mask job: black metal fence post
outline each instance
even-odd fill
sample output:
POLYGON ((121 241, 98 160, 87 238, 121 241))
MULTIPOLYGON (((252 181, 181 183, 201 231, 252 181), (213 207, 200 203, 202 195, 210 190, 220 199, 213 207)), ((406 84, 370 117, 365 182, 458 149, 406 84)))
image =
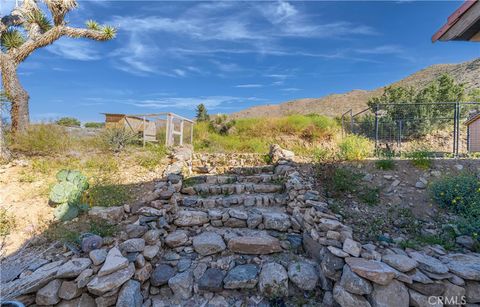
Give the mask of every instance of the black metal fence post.
POLYGON ((451 152, 455 155, 456 154, 457 140, 456 141, 457 133, 457 109, 456 105, 454 105, 453 126, 454 124, 453 139, 453 152, 451 152))

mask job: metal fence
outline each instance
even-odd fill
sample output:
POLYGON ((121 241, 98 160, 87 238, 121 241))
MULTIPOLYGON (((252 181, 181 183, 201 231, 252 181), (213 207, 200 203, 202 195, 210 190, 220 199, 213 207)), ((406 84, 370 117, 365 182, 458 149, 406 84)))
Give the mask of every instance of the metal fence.
POLYGON ((343 114, 341 118, 343 135, 352 134, 364 136, 375 141, 375 149, 380 150, 385 150, 396 153, 412 150, 426 150, 440 154, 451 153, 456 156, 468 153, 469 136, 468 127, 464 124, 472 114, 477 114, 480 110, 480 102, 439 102, 435 103, 405 103, 377 104, 356 113, 350 110, 343 114))

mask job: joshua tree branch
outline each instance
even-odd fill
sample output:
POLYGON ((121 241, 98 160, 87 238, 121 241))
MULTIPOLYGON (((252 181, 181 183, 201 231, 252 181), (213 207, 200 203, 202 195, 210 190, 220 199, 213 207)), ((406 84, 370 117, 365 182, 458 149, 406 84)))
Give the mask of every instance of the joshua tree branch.
POLYGON ((110 39, 111 37, 101 31, 89 29, 74 28, 65 26, 55 26, 34 40, 29 40, 22 45, 17 49, 11 50, 12 56, 17 64, 21 62, 26 59, 29 55, 37 49, 51 44, 63 36, 68 36, 74 38, 87 38, 101 41, 110 39))

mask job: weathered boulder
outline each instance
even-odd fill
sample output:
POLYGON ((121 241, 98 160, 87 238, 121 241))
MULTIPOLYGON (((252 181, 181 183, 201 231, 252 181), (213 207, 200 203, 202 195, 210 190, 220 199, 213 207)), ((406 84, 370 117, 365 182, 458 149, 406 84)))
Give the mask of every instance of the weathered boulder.
POLYGON ((161 264, 156 267, 151 275, 150 280, 152 286, 156 286, 157 287, 168 283, 168 280, 174 276, 175 274, 175 269, 169 265, 163 264, 161 264))
POLYGON ((214 232, 204 232, 199 235, 193 238, 193 247, 197 253, 203 256, 211 255, 222 251, 226 249, 226 246, 221 236, 214 232))
POLYGON ((276 163, 281 160, 290 160, 294 158, 295 156, 294 152, 284 149, 283 149, 277 144, 273 144, 270 146, 270 150, 269 155, 271 159, 272 163, 276 163))
POLYGON ((431 306, 434 307, 443 307, 443 303, 442 303, 438 300, 432 300, 431 298, 429 302, 429 297, 422 294, 414 290, 410 289, 408 291, 410 296, 409 301, 410 306, 417 307, 431 306))
POLYGON ((252 236, 236 237, 231 239, 228 243, 228 248, 236 253, 247 254, 268 254, 282 251, 279 240, 273 237, 266 235, 261 236, 252 236))
POLYGON ((480 303, 480 282, 472 281, 467 281, 465 286, 466 294, 466 299, 468 303, 480 303))
POLYGON ((373 288, 370 282, 351 271, 350 267, 348 265, 344 265, 342 275, 339 284, 342 288, 353 294, 363 295, 371 293, 373 288))
POLYGON ((67 300, 71 300, 81 295, 82 291, 82 290, 77 287, 77 283, 73 281, 68 281, 64 280, 61 285, 58 291, 58 296, 62 299, 67 300))
POLYGON ((57 305, 55 306, 60 307, 98 307, 100 306, 96 304, 94 299, 89 295, 87 293, 83 293, 81 296, 72 300, 66 301, 67 300, 62 301, 57 305))
POLYGON ((389 284, 385 285, 373 284, 373 290, 368 297, 372 307, 409 307, 409 294, 407 289, 403 283, 396 280, 392 280, 389 284))
POLYGON ((98 265, 102 264, 105 260, 107 256, 107 250, 103 249, 96 249, 89 252, 89 256, 92 261, 94 265, 98 265))
POLYGON ((333 297, 336 302, 342 307, 371 307, 370 303, 362 296, 355 294, 350 293, 341 287, 340 285, 336 284, 333 289, 333 297))
POLYGON ((343 251, 355 257, 359 257, 360 256, 361 248, 362 250, 361 244, 349 238, 346 238, 343 244, 343 251))
POLYGON ((442 296, 445 290, 445 285, 442 283, 438 282, 434 282, 426 284, 421 283, 417 282, 413 282, 412 284, 407 284, 408 287, 424 295, 431 296, 442 296))
POLYGON ((172 247, 172 248, 181 246, 185 244, 188 240, 188 234, 186 231, 182 230, 177 230, 167 235, 166 239, 165 237, 165 242, 167 246, 172 247))
POLYGON ((58 279, 56 279, 51 281, 39 290, 37 291, 36 296, 36 301, 35 299, 36 304, 41 305, 53 305, 57 304, 60 300, 60 299, 58 295, 59 288, 61 287, 62 281, 58 279))
POLYGON ((469 254, 451 254, 442 258, 449 270, 460 277, 469 280, 475 280, 480 281, 480 257, 469 254))
POLYGON ((118 207, 112 206, 114 207, 93 207, 88 211, 88 215, 93 217, 102 219, 109 223, 114 224, 121 220, 123 218, 124 212, 123 206, 116 206, 118 207))
POLYGON ((224 279, 224 287, 227 289, 251 289, 256 286, 258 281, 257 277, 259 270, 258 266, 253 264, 248 264, 244 265, 239 265, 235 267, 229 271, 224 279))
POLYGON ((128 267, 129 262, 127 258, 123 257, 123 256, 120 251, 117 247, 113 247, 107 254, 106 258, 103 265, 99 271, 97 276, 103 276, 107 275, 124 268, 128 267))
POLYGON ((287 272, 283 266, 277 263, 272 262, 263 265, 259 278, 259 284, 258 282, 260 292, 265 296, 271 298, 275 298, 284 297, 288 295, 288 276, 287 272))
POLYGON ((437 259, 420 252, 413 251, 408 253, 410 257, 418 262, 418 266, 420 269, 428 271, 433 273, 442 274, 446 273, 449 271, 448 267, 441 262, 437 259))
POLYGON ((132 238, 134 239, 129 239, 123 242, 119 245, 120 250, 121 250, 128 253, 137 252, 141 252, 144 250, 145 246, 145 240, 142 238, 132 238))
POLYGON ((336 256, 331 253, 330 251, 326 251, 321 262, 320 266, 324 274, 331 279, 336 280, 340 277, 339 272, 343 267, 345 263, 344 259, 336 256))
POLYGON ((298 287, 303 290, 313 290, 316 286, 318 281, 318 277, 316 268, 312 265, 306 262, 294 262, 289 265, 288 270, 288 275, 291 281, 298 287))
POLYGON ((443 282, 445 286, 445 290, 443 294, 443 297, 448 298, 448 302, 446 301, 444 302, 445 306, 452 306, 452 307, 460 305, 463 298, 464 300, 466 292, 465 288, 455 285, 445 280, 443 282))
POLYGON ((176 220, 175 218, 174 223, 174 224, 181 227, 194 226, 202 225, 208 222, 209 221, 208 214, 204 212, 200 211, 188 211, 185 210, 177 212, 176 220))
POLYGON ((95 295, 102 295, 114 289, 119 287, 131 278, 132 278, 135 272, 135 268, 133 262, 127 267, 122 269, 114 272, 108 275, 102 276, 96 276, 87 284, 87 288, 89 292, 95 295))
POLYGON ((387 254, 382 256, 382 261, 386 263, 392 267, 402 272, 407 272, 412 270, 417 267, 418 264, 417 261, 405 255, 399 254, 387 254))
POLYGON ((127 224, 125 231, 126 231, 129 238, 138 238, 143 236, 148 230, 148 226, 142 225, 133 224, 129 224, 128 226, 127 224))
POLYGON ((144 258, 148 260, 152 260, 158 253, 160 251, 160 247, 157 245, 146 245, 143 251, 144 258))
POLYGON ((386 264, 382 262, 373 260, 367 260, 360 258, 347 257, 349 258, 345 258, 346 263, 350 266, 351 270, 360 276, 381 285, 387 285, 396 275, 396 271, 386 264))
POLYGON ((198 289, 213 292, 218 292, 223 290, 223 280, 226 274, 226 272, 222 270, 215 268, 208 268, 199 280, 198 283, 198 289))
POLYGON ((192 296, 193 286, 193 273, 190 271, 185 271, 174 276, 168 280, 168 284, 170 288, 173 292, 175 296, 181 299, 188 299, 192 296))
POLYGON ((89 267, 92 263, 92 261, 88 258, 75 258, 70 260, 64 264, 59 268, 58 269, 57 274, 57 278, 74 278, 78 276, 81 272, 89 267))
POLYGON ((291 224, 289 215, 285 214, 286 213, 272 212, 266 212, 264 213, 263 214, 263 221, 265 228, 266 229, 270 229, 280 231, 286 231, 289 227, 290 229, 291 224))
POLYGON ((140 282, 133 280, 129 280, 121 287, 116 304, 116 307, 141 307, 143 302, 143 297, 140 290, 140 282))

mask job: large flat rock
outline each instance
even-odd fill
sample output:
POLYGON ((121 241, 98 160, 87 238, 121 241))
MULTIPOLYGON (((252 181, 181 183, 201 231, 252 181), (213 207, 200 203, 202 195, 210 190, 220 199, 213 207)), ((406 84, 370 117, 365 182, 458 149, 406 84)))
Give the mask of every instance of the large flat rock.
POLYGON ((228 243, 229 249, 236 253, 245 254, 269 254, 278 252, 282 251, 279 240, 273 237, 266 235, 262 236, 250 236, 236 237, 231 239, 228 243))
POLYGON ((362 277, 381 285, 387 285, 397 274, 395 270, 386 264, 382 262, 373 260, 367 260, 360 258, 347 257, 349 258, 345 258, 346 263, 349 265, 352 271, 362 277))

